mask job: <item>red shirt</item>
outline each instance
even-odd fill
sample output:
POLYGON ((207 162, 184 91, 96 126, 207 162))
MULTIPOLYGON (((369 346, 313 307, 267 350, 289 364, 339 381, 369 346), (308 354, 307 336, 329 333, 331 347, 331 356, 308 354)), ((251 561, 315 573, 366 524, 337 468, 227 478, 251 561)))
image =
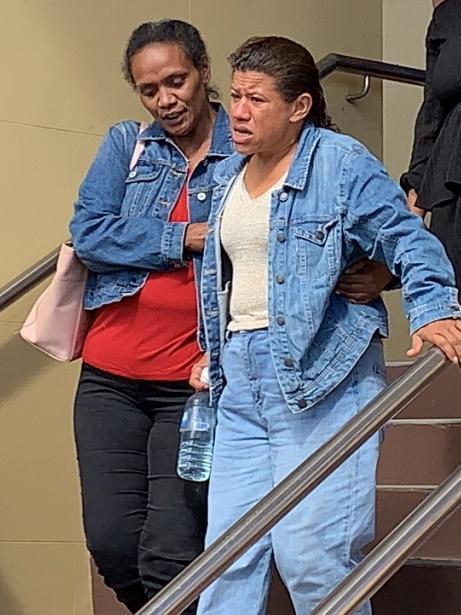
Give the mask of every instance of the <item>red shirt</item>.
MULTIPOLYGON (((143 288, 133 296, 124 298, 120 301, 103 306, 97 312, 93 323, 85 341, 82 355, 83 361, 95 367, 114 374, 135 379, 162 380, 188 380, 192 366, 202 354, 197 343, 197 299, 193 265, 191 261, 186 267, 166 272, 151 272, 143 288)), ((186 182, 169 219, 173 222, 183 222, 189 219, 186 182)))

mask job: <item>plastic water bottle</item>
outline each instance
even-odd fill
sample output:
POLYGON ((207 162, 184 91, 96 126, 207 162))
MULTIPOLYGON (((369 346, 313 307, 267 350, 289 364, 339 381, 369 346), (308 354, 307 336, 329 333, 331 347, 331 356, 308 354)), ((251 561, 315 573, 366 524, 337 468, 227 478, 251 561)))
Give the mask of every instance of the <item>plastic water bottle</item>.
POLYGON ((177 473, 180 478, 187 480, 200 482, 209 480, 212 458, 216 417, 214 409, 209 404, 209 391, 198 391, 187 400, 180 427, 180 442, 177 469, 177 473))

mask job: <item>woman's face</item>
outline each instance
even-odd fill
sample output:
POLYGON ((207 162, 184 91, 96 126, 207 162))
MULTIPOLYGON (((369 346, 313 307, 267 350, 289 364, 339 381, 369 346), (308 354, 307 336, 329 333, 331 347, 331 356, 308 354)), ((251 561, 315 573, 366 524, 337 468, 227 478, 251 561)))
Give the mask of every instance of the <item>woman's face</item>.
POLYGON ((173 137, 186 137, 193 132, 204 116, 204 110, 208 104, 206 88, 209 78, 208 68, 200 71, 195 67, 180 46, 173 44, 153 44, 143 48, 131 59, 131 70, 141 102, 166 132, 173 137))
POLYGON ((293 140, 293 135, 297 135, 300 119, 304 119, 305 115, 300 118, 297 100, 288 104, 283 98, 276 86, 274 78, 268 75, 254 71, 236 71, 233 75, 231 94, 230 115, 231 119, 232 135, 235 147, 241 154, 248 155, 257 153, 269 155, 275 153, 293 140))

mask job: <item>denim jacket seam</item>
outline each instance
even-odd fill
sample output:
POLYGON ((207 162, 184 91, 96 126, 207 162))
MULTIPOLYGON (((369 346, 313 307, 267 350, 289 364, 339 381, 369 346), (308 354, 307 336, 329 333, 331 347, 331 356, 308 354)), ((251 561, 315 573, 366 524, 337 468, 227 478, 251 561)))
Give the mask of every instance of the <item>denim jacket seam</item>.
MULTIPOLYGON (((415 318, 423 314, 428 312, 445 311, 445 313, 450 306, 446 303, 426 303, 419 305, 414 305, 410 313, 410 319, 415 318)), ((453 309, 459 311, 459 308, 453 303, 453 309)))

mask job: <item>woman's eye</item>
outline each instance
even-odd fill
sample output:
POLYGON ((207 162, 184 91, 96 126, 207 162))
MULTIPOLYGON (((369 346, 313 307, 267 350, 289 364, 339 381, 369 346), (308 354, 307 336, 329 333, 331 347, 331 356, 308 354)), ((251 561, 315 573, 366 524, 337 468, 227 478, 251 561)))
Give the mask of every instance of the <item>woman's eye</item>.
POLYGON ((178 77, 174 77, 170 80, 168 85, 171 87, 176 87, 176 88, 180 87, 184 84, 185 80, 185 78, 181 76, 176 76, 178 77))

